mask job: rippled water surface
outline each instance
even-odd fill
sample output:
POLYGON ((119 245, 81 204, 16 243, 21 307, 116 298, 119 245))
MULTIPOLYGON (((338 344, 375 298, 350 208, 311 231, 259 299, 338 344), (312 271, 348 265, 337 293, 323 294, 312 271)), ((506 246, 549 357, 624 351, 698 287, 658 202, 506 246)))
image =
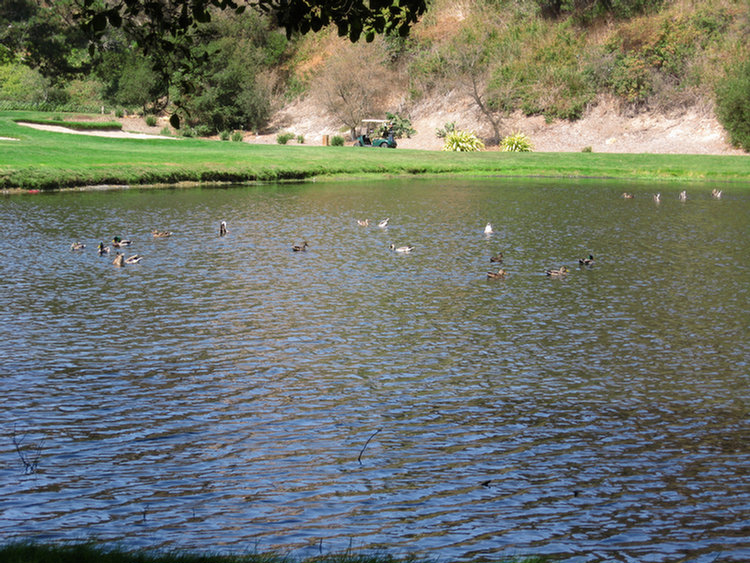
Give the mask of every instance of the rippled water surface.
POLYGON ((95 538, 129 547, 230 552, 275 549, 300 557, 357 548, 449 560, 481 560, 521 554, 548 554, 570 562, 750 561, 750 425, 748 421, 750 262, 750 188, 726 185, 722 200, 711 199, 711 186, 452 180, 63 193, 11 196, 0 199, 0 389, 0 536, 60 540, 95 538), (135 240, 126 254, 139 253, 141 264, 120 268, 95 253, 96 244, 115 235, 135 240), (507 280, 488 280, 489 257, 503 250, 507 280), (565 265, 572 270, 565 279, 549 279, 544 270, 565 265), (390 243, 416 246, 409 256, 392 253, 390 243), (152 228, 174 231, 169 239, 152 239, 152 228), (593 267, 578 267, 578 257, 595 256, 593 267), (311 244, 307 253, 290 250, 305 239, 311 244), (87 244, 83 252, 68 250, 76 239, 87 244), (221 219, 228 223, 228 236, 217 236, 221 219), (374 224, 390 216, 387 230, 374 224), (497 232, 482 234, 488 221, 497 232), (661 205, 650 196, 661 190, 661 205))

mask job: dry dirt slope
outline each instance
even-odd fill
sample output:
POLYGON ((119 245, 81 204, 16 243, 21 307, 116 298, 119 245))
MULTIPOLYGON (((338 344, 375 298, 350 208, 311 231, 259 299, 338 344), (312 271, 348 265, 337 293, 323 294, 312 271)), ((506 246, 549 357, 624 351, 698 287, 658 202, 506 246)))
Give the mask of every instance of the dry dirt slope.
MULTIPOLYGON (((589 146, 595 152, 697 154, 748 154, 729 146, 725 132, 710 109, 690 109, 679 114, 661 115, 651 112, 629 115, 617 109, 615 104, 608 100, 602 100, 588 111, 584 118, 575 122, 561 121, 546 123, 543 117, 528 117, 518 114, 504 118, 503 129, 506 133, 521 131, 530 137, 537 152, 578 152, 589 146)), ((461 129, 475 130, 479 135, 489 136, 489 131, 470 99, 454 95, 422 101, 401 114, 409 116, 417 133, 413 138, 399 140, 399 147, 432 150, 439 150, 443 143, 435 134, 435 130, 452 121, 461 129)), ((248 142, 274 143, 278 132, 286 131, 304 135, 306 144, 320 144, 323 135, 337 135, 341 129, 338 122, 313 100, 307 99, 290 104, 278 111, 264 135, 246 137, 248 142)))

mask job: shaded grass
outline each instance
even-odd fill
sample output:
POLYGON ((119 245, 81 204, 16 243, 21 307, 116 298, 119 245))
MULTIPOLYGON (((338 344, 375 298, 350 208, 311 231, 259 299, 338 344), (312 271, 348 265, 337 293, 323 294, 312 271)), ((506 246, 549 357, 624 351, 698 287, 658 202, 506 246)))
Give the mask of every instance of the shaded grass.
MULTIPOLYGON (((239 555, 204 554, 191 552, 168 552, 128 551, 118 547, 107 547, 92 543, 76 543, 57 545, 28 542, 18 542, 0 546, 0 561, 7 563, 408 563, 429 562, 411 557, 399 558, 381 554, 372 555, 345 553, 324 555, 299 560, 273 553, 254 553, 239 555)), ((550 559, 536 556, 529 558, 516 558, 497 561, 499 563, 544 563, 550 559)))
POLYGON ((88 122, 76 121, 68 121, 49 119, 30 118, 15 120, 28 123, 44 125, 49 125, 67 128, 80 131, 90 131, 103 130, 107 131, 122 130, 122 123, 118 122, 106 122, 92 121, 88 122))
POLYGON ((616 154, 606 153, 506 153, 500 152, 454 153, 400 149, 392 150, 350 147, 255 145, 244 143, 224 143, 199 139, 120 139, 41 131, 19 125, 13 121, 44 118, 32 112, 0 112, 0 136, 19 139, 15 141, 0 141, 0 189, 38 189, 42 190, 93 185, 128 185, 191 182, 233 182, 303 180, 318 177, 343 176, 347 177, 425 175, 508 176, 577 178, 587 177, 647 180, 712 181, 750 182, 750 156, 616 154))

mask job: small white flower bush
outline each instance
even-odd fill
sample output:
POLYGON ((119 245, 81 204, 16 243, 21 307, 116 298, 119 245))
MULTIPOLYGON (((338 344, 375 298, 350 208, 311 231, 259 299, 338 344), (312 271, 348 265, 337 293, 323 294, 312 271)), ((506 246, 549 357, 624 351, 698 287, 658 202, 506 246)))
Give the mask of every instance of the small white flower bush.
POLYGON ((520 132, 516 132, 504 138, 501 143, 501 150, 507 152, 531 152, 533 148, 531 141, 526 135, 520 132))
POLYGON ((445 140, 442 149, 443 151, 466 152, 475 152, 483 150, 485 147, 484 143, 472 132, 456 130, 448 132, 445 136, 445 140))

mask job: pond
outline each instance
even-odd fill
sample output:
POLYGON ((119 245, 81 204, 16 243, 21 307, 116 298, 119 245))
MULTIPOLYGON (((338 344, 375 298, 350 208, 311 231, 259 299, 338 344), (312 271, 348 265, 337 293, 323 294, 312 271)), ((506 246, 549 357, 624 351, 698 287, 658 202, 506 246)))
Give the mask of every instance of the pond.
POLYGON ((74 192, 9 196, 1 199, 0 384, 0 536, 48 541, 98 539, 132 548, 178 549, 230 553, 275 549, 298 558, 350 549, 460 561, 497 560, 504 556, 546 554, 568 562, 749 561, 750 435, 748 416, 750 297, 750 186, 726 184, 720 200, 710 196, 716 186, 504 179, 456 179, 74 192), (117 267, 95 247, 117 236, 134 241, 123 252, 143 256, 139 264, 117 267), (544 273, 565 264, 570 272, 558 278, 544 273), (392 252, 389 245, 414 245, 411 253, 392 252), (168 238, 152 238, 152 229, 173 231, 168 238), (508 273, 504 279, 487 279, 501 267, 508 273), (227 221, 228 234, 219 237, 219 222, 227 221), (78 240, 87 246, 82 252, 69 249, 78 240), (578 265, 591 253, 593 265, 578 265), (307 251, 291 250, 307 240, 307 251), (500 251, 503 263, 489 262, 500 251))

